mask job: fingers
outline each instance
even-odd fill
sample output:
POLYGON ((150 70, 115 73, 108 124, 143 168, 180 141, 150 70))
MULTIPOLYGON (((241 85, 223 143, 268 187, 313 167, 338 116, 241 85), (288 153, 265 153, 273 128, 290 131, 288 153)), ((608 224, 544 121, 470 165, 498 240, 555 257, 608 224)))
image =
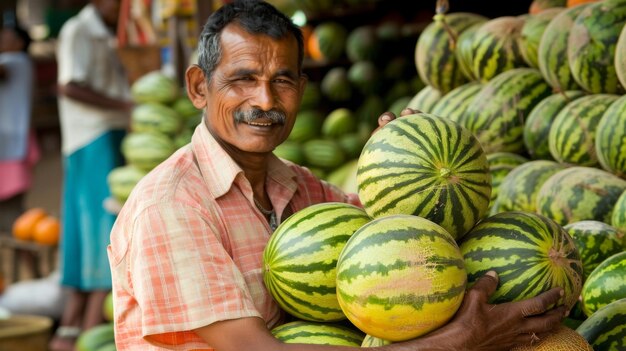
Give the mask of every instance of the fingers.
POLYGON ((404 116, 417 113, 421 111, 407 107, 400 112, 400 116, 404 116))
POLYGON ((498 284, 498 277, 496 271, 490 271, 476 281, 471 290, 476 291, 483 295, 483 301, 488 301, 490 296, 496 291, 498 284))
POLYGON ((515 303, 518 307, 522 316, 526 317, 541 314, 548 310, 549 307, 557 305, 559 300, 563 297, 564 293, 563 289, 559 288, 554 288, 535 297, 521 301, 515 303))
POLYGON ((396 118, 395 114, 391 112, 384 112, 378 119, 378 123, 379 127, 381 127, 388 123, 396 118))
POLYGON ((518 330, 522 333, 538 333, 536 334, 546 333, 551 331, 560 324, 565 315, 566 309, 563 305, 538 316, 526 317, 524 323, 518 330))

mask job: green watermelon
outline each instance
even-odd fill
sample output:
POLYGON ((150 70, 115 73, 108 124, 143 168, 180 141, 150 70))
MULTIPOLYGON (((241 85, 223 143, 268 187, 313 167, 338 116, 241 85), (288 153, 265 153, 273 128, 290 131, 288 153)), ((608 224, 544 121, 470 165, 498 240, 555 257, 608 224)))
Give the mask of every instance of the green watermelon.
POLYGON ((350 346, 359 348, 365 335, 359 331, 342 325, 330 323, 321 323, 305 321, 293 321, 274 328, 270 331, 276 338, 284 343, 293 344, 309 344, 332 345, 350 346))
POLYGON ((407 107, 411 108, 420 112, 429 113, 437 102, 442 96, 441 92, 431 86, 427 85, 414 96, 409 102, 407 107))
POLYGON ((492 19, 485 23, 476 31, 472 45, 473 66, 472 69, 475 77, 482 82, 487 82, 498 75, 506 71, 519 67, 524 67, 525 63, 521 54, 518 44, 518 39, 525 21, 518 17, 508 16, 505 16, 492 19))
POLYGON ((377 36, 375 27, 371 25, 362 25, 354 29, 348 34, 346 42, 346 55, 351 62, 366 61, 374 61, 380 53, 380 41, 377 36))
POLYGON ((600 308, 622 298, 626 297, 626 251, 620 251, 604 260, 591 272, 584 285, 581 293, 582 299, 582 307, 585 314, 589 317, 600 308))
POLYGON ((596 133, 596 128, 605 111, 619 97, 615 95, 605 94, 594 94, 581 97, 567 104, 558 114, 551 126, 548 137, 550 152, 554 159, 562 163, 584 166, 598 166, 598 158, 595 151, 596 133))
POLYGON ((453 237, 440 226, 423 218, 410 215, 394 215, 376 219, 357 230, 344 246, 337 263, 337 296, 342 309, 350 321, 361 330, 372 336, 394 342, 411 339, 427 333, 443 325, 453 316, 463 300, 467 277, 463 264, 463 258, 453 237))
POLYGON ((346 68, 338 66, 330 69, 323 77, 321 83, 321 92, 330 100, 334 102, 344 102, 349 100, 352 96, 352 88, 348 76, 346 68))
POLYGON ((130 126, 132 131, 141 133, 146 132, 151 132, 160 133, 172 136, 178 133, 182 126, 182 118, 174 109, 159 103, 144 103, 136 106, 131 113, 131 121, 130 126))
POLYGON ((322 94, 320 84, 319 82, 314 82, 308 81, 303 94, 300 105, 300 111, 309 110, 314 110, 319 108, 322 98, 322 94))
POLYGON ((319 110, 303 110, 298 112, 294 125, 287 139, 294 142, 304 142, 321 136, 321 129, 325 117, 319 110))
POLYGON ((583 271, 585 280, 595 268, 607 258, 624 250, 624 234, 617 231, 614 227, 602 222, 590 220, 586 220, 567 224, 564 228, 573 239, 580 254, 583 265, 583 271))
POLYGON ((597 126, 594 151, 597 155, 600 165, 606 170, 622 178, 626 179, 626 96, 622 96, 616 101, 612 103, 602 116, 597 126))
POLYGON ((378 127, 378 119, 382 113, 386 111, 385 105, 383 99, 379 95, 369 94, 358 107, 355 112, 359 121, 359 123, 369 127, 370 132, 378 127))
POLYGON ((195 117, 202 114, 202 111, 196 108, 185 93, 183 95, 176 99, 172 104, 172 109, 177 112, 177 113, 184 121, 190 118, 195 117))
POLYGON ((526 149, 533 159, 541 159, 552 160, 553 158, 549 149, 549 136, 550 128, 554 120, 560 111, 570 102, 585 95, 582 91, 568 91, 564 92, 558 93, 549 96, 540 101, 531 111, 524 125, 523 138, 526 149))
POLYGON ((626 190, 618 199, 615 204, 614 208, 612 212, 611 221, 611 225, 623 234, 626 235, 626 190))
POLYGON ((626 180, 621 179, 605 171, 589 167, 571 167, 560 171, 551 176, 542 186, 537 196, 537 212, 554 220, 561 225, 584 220, 596 220, 609 223, 614 206, 618 198, 626 189, 626 180))
POLYGON ((281 223, 270 238, 263 255, 263 277, 266 287, 283 310, 298 318, 311 321, 326 322, 342 320, 345 316, 339 306, 335 291, 335 269, 340 252, 352 234, 371 220, 361 208, 348 204, 331 202, 310 206, 297 212, 281 223))
POLYGON ((535 160, 523 164, 513 169, 502 181, 500 185, 499 193, 493 209, 492 214, 509 211, 513 211, 536 212, 536 201, 537 195, 542 185, 551 176, 557 172, 565 168, 565 166, 552 161, 544 160, 535 160))
POLYGON ((462 240, 459 245, 465 261, 469 282, 473 283, 489 271, 494 270, 498 273, 499 279, 498 288, 490 299, 490 303, 501 303, 520 300, 533 297, 554 287, 562 287, 565 292, 565 304, 570 308, 576 303, 583 283, 582 262, 573 240, 562 227, 548 218, 534 213, 513 211, 500 213, 485 219, 476 225, 462 240))
POLYGON ((575 331, 583 336, 593 347, 595 351, 621 351, 626 349, 626 298, 622 298, 607 305, 601 308, 582 323, 575 331))
POLYGON ((448 118, 457 123, 460 121, 463 114, 471 102, 473 97, 480 91, 482 84, 477 81, 473 81, 464 84, 447 93, 436 102, 431 111, 432 114, 448 118))
POLYGON ((351 65, 347 72, 347 76, 350 83, 359 91, 364 94, 374 93, 380 87, 380 72, 373 62, 369 61, 357 61, 351 65))
POLYGON ((440 91, 444 94, 466 82, 466 79, 462 73, 456 59, 455 52, 455 43, 459 34, 472 25, 481 22, 485 22, 485 17, 471 13, 459 13, 445 14, 445 24, 440 20, 436 20, 432 22, 424 29, 420 35, 415 48, 415 62, 418 73, 422 81, 440 91))
POLYGON ((104 301, 103 303, 102 312, 104 319, 108 322, 113 322, 114 318, 113 303, 113 296, 112 292, 109 292, 106 296, 104 301))
POLYGON ((495 153, 487 154, 487 159, 489 166, 492 182, 492 190, 489 207, 492 209, 499 193, 499 189, 503 179, 505 178, 508 173, 518 166, 528 161, 529 160, 520 155, 506 152, 497 152, 495 153))
POLYGON ((387 345, 391 344, 391 342, 386 340, 382 339, 369 335, 365 335, 365 337, 361 345, 361 348, 375 347, 387 345))
POLYGON ((168 137, 162 134, 150 133, 141 133, 131 132, 125 136, 122 141, 121 150, 128 164, 132 165, 143 171, 148 172, 165 160, 176 150, 174 142, 168 137))
POLYGON ((374 218, 395 214, 411 214, 424 217, 442 226, 455 238, 459 238, 471 228, 486 212, 491 194, 490 176, 486 157, 478 142, 470 132, 446 118, 418 113, 393 120, 373 134, 364 147, 358 162, 357 180, 359 189, 358 194, 368 214, 374 218))
POLYGON ((286 140, 275 148, 272 152, 278 157, 287 160, 299 165, 305 165, 305 158, 304 153, 300 144, 294 141, 286 140))
POLYGON ((126 165, 117 167, 111 170, 107 176, 107 183, 112 196, 120 203, 124 203, 128 198, 132 190, 141 179, 145 176, 147 172, 131 165, 126 165))
POLYGON ((543 79, 538 70, 529 68, 517 68, 502 73, 483 86, 468 106, 459 123, 474 133, 487 153, 491 153, 500 151, 516 153, 520 153, 524 151, 523 135, 524 121, 536 104, 551 94, 551 88, 543 79))
POLYGON ((114 327, 113 323, 108 323, 104 324, 100 324, 82 332, 79 336, 76 342, 76 351, 97 351, 99 348, 107 345, 114 341, 114 327))
POLYGON ((137 103, 143 103, 152 102, 166 104, 174 102, 180 96, 180 88, 174 79, 166 75, 160 71, 152 71, 138 78, 131 86, 131 93, 133 100, 137 103))
POLYGON ((324 59, 332 61, 333 60, 337 60, 344 55, 348 33, 345 27, 336 22, 329 21, 327 22, 322 22, 315 27, 311 39, 316 41, 320 52, 324 59))
POLYGON ((332 110, 324 119, 321 128, 322 136, 328 138, 337 138, 348 133, 355 132, 357 127, 357 118, 350 109, 343 107, 332 110))
POLYGON ((557 15, 550 22, 546 28, 540 42, 537 55, 539 68, 546 81, 558 92, 570 90, 579 90, 580 86, 576 82, 571 74, 567 50, 569 34, 576 18, 581 11, 590 4, 582 4, 577 7, 568 8, 557 15))
POLYGON ((568 38, 567 53, 572 75, 578 84, 585 90, 595 94, 620 94, 625 92, 618 79, 614 63, 616 45, 618 37, 626 23, 626 0, 610 0, 592 4, 582 10, 576 18, 568 38))
POLYGON ((618 41, 616 45, 615 54, 615 65, 616 73, 620 82, 622 87, 626 87, 626 25, 620 34, 618 41))
POLYGON ((467 79, 472 81, 477 79, 473 70, 473 55, 472 48, 474 37, 476 32, 487 20, 483 20, 472 25, 466 29, 458 36, 455 53, 457 62, 463 74, 467 79))
POLYGON ((552 19, 564 9, 563 7, 553 7, 544 10, 536 14, 530 15, 523 26, 518 40, 519 40, 518 44, 521 54, 525 61, 530 67, 539 68, 538 59, 538 48, 543 34, 547 26, 552 19))
POLYGON ((313 139, 306 142, 302 145, 305 158, 307 164, 312 166, 321 168, 327 170, 335 168, 343 164, 346 160, 346 156, 340 144, 336 140, 324 139, 313 139))

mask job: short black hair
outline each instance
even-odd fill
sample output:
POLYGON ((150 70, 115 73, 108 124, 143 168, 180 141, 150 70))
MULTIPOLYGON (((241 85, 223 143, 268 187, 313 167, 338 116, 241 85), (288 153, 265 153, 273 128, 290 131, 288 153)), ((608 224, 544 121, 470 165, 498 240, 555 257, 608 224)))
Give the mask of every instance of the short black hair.
POLYGON ((264 34, 276 39, 284 38, 288 35, 294 35, 298 45, 298 69, 301 74, 304 55, 304 47, 303 36, 300 28, 293 23, 290 18, 265 1, 253 0, 239 0, 222 6, 208 18, 201 34, 198 46, 198 64, 205 74, 206 78, 210 80, 213 72, 219 61, 221 56, 220 35, 223 29, 229 24, 235 22, 248 32, 252 34, 264 34))

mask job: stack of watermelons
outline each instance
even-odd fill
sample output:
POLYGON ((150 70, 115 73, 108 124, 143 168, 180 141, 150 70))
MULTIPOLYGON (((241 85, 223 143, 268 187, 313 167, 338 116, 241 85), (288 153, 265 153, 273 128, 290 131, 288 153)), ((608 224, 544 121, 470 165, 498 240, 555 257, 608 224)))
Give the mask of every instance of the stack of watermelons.
POLYGON ((114 332, 112 294, 110 291, 106 297, 102 306, 102 310, 105 322, 82 332, 77 339, 75 347, 76 351, 116 351, 114 332))
POLYGON ((108 176, 108 183, 112 195, 119 203, 124 203, 139 180, 160 163, 170 156, 176 149, 190 142, 193 130, 200 121, 201 112, 194 107, 191 102, 175 81, 160 71, 153 71, 141 77, 132 84, 131 91, 133 99, 136 104, 131 114, 130 131, 124 138, 121 151, 126 161, 126 165, 113 169, 108 176))

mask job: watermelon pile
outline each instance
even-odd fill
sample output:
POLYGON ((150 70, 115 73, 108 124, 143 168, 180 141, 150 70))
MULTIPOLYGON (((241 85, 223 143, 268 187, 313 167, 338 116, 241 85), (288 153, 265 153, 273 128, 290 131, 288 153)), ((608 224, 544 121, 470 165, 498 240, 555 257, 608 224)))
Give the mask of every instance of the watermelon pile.
POLYGON ((130 88, 135 105, 131 114, 130 131, 123 140, 121 148, 126 164, 112 170, 107 177, 109 188, 114 199, 123 204, 126 200, 137 183, 151 170, 167 158, 179 148, 190 142, 193 130, 200 121, 202 112, 196 109, 175 81, 160 71, 153 71, 137 79, 130 88))

